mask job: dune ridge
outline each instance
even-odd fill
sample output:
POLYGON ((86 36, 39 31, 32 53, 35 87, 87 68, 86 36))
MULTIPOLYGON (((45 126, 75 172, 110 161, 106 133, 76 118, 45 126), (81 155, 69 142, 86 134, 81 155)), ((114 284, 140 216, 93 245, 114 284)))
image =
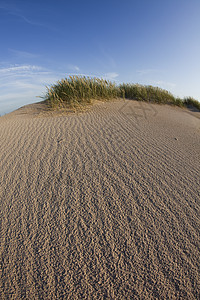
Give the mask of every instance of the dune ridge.
POLYGON ((198 299, 200 295, 200 193, 199 188, 200 168, 200 119, 178 107, 162 106, 125 100, 94 105, 91 109, 84 113, 52 116, 40 114, 34 105, 28 106, 0 118, 0 210, 1 214, 0 241, 0 293, 2 299, 198 299))

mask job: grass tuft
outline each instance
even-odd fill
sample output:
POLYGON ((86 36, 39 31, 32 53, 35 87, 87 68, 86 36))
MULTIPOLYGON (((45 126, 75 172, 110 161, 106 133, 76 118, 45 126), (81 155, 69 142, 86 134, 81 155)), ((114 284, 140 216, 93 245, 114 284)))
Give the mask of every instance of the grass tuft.
POLYGON ((150 85, 131 84, 127 84, 123 83, 118 86, 110 81, 102 79, 96 78, 91 78, 83 76, 69 76, 69 78, 62 79, 55 84, 50 87, 47 87, 47 91, 46 96, 42 97, 49 106, 54 109, 65 108, 79 108, 91 103, 93 99, 104 100, 104 101, 117 98, 130 99, 140 101, 151 102, 149 103, 168 104, 173 105, 181 107, 185 107, 192 106, 196 108, 200 111, 200 102, 199 102, 191 97, 185 98, 186 99, 177 98, 167 91, 158 87, 154 87, 150 85))
POLYGON ((125 98, 132 99, 140 101, 144 101, 154 103, 156 103, 175 104, 175 97, 170 93, 169 92, 158 87, 154 87, 150 85, 146 86, 145 86, 138 84, 120 84, 120 89, 125 96, 125 98))
POLYGON ((200 102, 191 97, 188 97, 183 100, 184 104, 184 105, 188 107, 189 106, 191 106, 197 108, 200 112, 200 102))
POLYGON ((120 93, 119 87, 118 89, 115 84, 107 80, 96 78, 83 77, 75 76, 70 76, 69 78, 63 79, 59 81, 54 85, 49 88, 47 88, 47 92, 44 98, 47 102, 51 108, 77 107, 81 105, 88 104, 92 103, 92 99, 108 100, 119 97, 120 93))

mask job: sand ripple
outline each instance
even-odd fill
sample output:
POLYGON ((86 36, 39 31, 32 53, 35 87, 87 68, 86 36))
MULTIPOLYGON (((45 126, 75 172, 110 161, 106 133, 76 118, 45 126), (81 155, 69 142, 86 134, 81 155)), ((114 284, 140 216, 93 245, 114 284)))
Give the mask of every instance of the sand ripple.
POLYGON ((200 120, 181 109, 172 107, 142 104, 133 101, 119 102, 94 105, 90 111, 84 113, 59 116, 38 115, 32 114, 32 107, 20 110, 0 118, 0 240, 0 299, 196 299, 200 298, 200 192, 199 188, 200 168, 200 120))

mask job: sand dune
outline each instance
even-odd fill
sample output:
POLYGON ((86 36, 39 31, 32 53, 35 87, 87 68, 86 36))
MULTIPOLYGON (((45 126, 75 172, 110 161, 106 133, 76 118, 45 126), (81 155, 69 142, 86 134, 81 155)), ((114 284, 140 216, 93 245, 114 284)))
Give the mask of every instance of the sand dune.
POLYGON ((0 299, 200 299, 200 192, 199 188, 200 168, 200 113, 192 114, 185 109, 175 107, 152 105, 128 100, 94 105, 89 111, 77 114, 43 114, 38 104, 27 106, 0 118, 0 211, 1 215, 0 240, 0 299))

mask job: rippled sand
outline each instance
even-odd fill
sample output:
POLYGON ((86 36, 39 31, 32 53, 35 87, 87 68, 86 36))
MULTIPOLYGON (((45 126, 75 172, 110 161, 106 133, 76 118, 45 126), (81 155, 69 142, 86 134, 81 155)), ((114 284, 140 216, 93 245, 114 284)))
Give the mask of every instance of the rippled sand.
POLYGON ((37 104, 24 107, 12 113, 0 118, 0 291, 0 299, 198 299, 200 295, 200 194, 199 186, 200 170, 200 124, 199 113, 193 114, 186 110, 175 107, 153 105, 132 101, 95 104, 88 112, 76 114, 51 114, 42 112, 37 104))

